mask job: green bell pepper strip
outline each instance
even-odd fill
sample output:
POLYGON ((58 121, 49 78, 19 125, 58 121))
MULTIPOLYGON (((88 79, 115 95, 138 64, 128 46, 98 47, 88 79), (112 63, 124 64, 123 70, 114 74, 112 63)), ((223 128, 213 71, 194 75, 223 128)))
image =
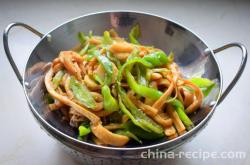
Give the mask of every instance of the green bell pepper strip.
POLYGON ((78 128, 78 138, 77 136, 78 140, 84 141, 87 141, 87 137, 89 137, 87 135, 91 133, 91 130, 89 122, 85 121, 81 123, 81 124, 78 128))
POLYGON ((92 54, 87 54, 86 61, 90 62, 89 61, 95 56, 92 54))
POLYGON ((137 25, 136 25, 130 30, 129 35, 129 39, 131 43, 135 44, 140 45, 140 44, 137 39, 140 37, 140 28, 138 23, 137 25))
POLYGON ((208 95, 216 85, 215 82, 212 81, 206 78, 202 78, 194 77, 196 78, 191 78, 190 81, 199 87, 203 93, 203 94, 205 97, 208 96, 208 95))
POLYGON ((155 132, 150 132, 146 131, 143 129, 135 125, 132 121, 128 121, 128 122, 124 124, 124 128, 132 133, 136 136, 143 139, 149 140, 153 140, 157 139, 162 138, 164 137, 164 133, 163 132, 159 134, 153 133, 155 132))
POLYGON ((103 35, 103 39, 102 42, 104 45, 108 45, 112 44, 113 41, 111 37, 110 38, 110 33, 107 31, 105 31, 103 35))
POLYGON ((103 105, 104 103, 104 110, 110 112, 118 111, 119 110, 119 106, 117 101, 116 100, 111 94, 110 88, 106 85, 105 85, 101 88, 101 92, 104 100, 103 105))
POLYGON ((79 32, 77 36, 78 39, 81 45, 84 46, 86 42, 87 38, 83 32, 79 32))
POLYGON ((127 96, 126 94, 121 87, 118 87, 119 93, 118 97, 119 99, 119 105, 122 111, 132 120, 134 124, 149 132, 154 132, 158 134, 161 134, 163 131, 162 127, 156 123, 150 118, 146 115, 133 104, 127 96))
POLYGON ((82 56, 86 53, 89 47, 89 43, 88 43, 80 50, 79 55, 82 56))
POLYGON ((186 127, 188 129, 186 130, 191 130, 194 126, 193 122, 191 121, 185 112, 184 106, 183 105, 179 100, 175 99, 173 99, 170 103, 174 108, 180 118, 180 119, 186 127))
POLYGON ((149 98, 153 100, 156 100, 160 98, 162 94, 163 93, 153 88, 150 88, 146 86, 138 84, 135 80, 132 74, 126 69, 125 72, 126 72, 127 82, 129 86, 133 91, 141 96, 149 98))
POLYGON ((127 70, 126 72, 127 80, 129 87, 136 93, 142 96, 147 97, 153 100, 155 100, 159 98, 162 94, 161 92, 155 89, 150 88, 146 86, 138 84, 135 80, 131 73, 125 68, 132 68, 135 63, 139 63, 145 67, 147 68, 151 68, 165 64, 168 62, 166 54, 163 52, 158 51, 145 56, 143 58, 135 57, 134 57, 130 59, 124 64, 123 65, 119 71, 117 78, 119 83, 120 80, 121 82, 122 76, 122 72, 125 70, 127 70))
POLYGON ((142 59, 150 63, 155 67, 158 67, 168 63, 168 58, 166 54, 162 51, 157 51, 155 52, 154 52, 144 56, 142 59))
POLYGON ((130 112, 123 103, 121 96, 122 95, 118 95, 119 106, 122 112, 128 116, 133 122, 134 124, 139 126, 140 127, 141 127, 146 130, 149 131, 151 131, 146 128, 143 128, 142 124, 141 126, 140 124, 130 112))
POLYGON ((79 134, 80 137, 88 135, 91 131, 90 127, 86 127, 82 125, 81 124, 78 128, 79 134))
POLYGON ((126 65, 131 65, 135 63, 140 63, 146 67, 151 68, 157 67, 167 64, 169 62, 168 57, 163 51, 158 51, 151 53, 147 55, 146 55, 142 58, 135 56, 131 56, 124 65, 125 65, 126 68, 128 66, 126 65))
POLYGON ((85 46, 86 42, 88 39, 93 37, 93 32, 91 31, 90 30, 88 36, 87 36, 82 32, 78 32, 77 37, 79 41, 82 46, 85 46))
POLYGON ((74 77, 71 77, 70 80, 69 87, 72 91, 74 96, 77 100, 88 108, 93 109, 96 107, 95 101, 93 97, 86 87, 82 84, 77 81, 74 77))
POLYGON ((121 62, 116 58, 111 55, 111 52, 107 51, 106 55, 110 61, 114 62, 116 65, 119 70, 121 67, 121 62))
POLYGON ((138 137, 128 130, 118 130, 114 133, 121 135, 123 135, 129 137, 133 139, 139 143, 142 144, 142 142, 138 137))
POLYGON ((94 50, 90 52, 89 53, 96 57, 98 61, 103 67, 106 73, 105 77, 104 84, 109 85, 110 85, 112 81, 113 67, 111 61, 106 57, 101 55, 100 52, 101 51, 96 50, 94 50))
POLYGON ((122 79, 122 74, 125 69, 126 68, 131 66, 135 64, 135 63, 139 63, 148 68, 153 68, 153 65, 150 63, 146 61, 141 58, 137 57, 135 57, 129 60, 125 63, 123 64, 118 73, 117 80, 119 83, 122 79))
POLYGON ((52 81, 53 85, 54 83, 55 88, 57 88, 62 80, 65 73, 65 71, 64 70, 60 70, 60 72, 59 70, 53 78, 52 81))
POLYGON ((99 62, 102 65, 106 72, 106 74, 104 82, 105 84, 110 85, 110 84, 112 81, 113 68, 112 64, 107 57, 103 56, 99 55, 101 56, 97 56, 97 58, 99 62))
POLYGON ((103 99, 104 109, 106 111, 117 111, 119 110, 119 106, 117 101, 111 94, 111 92, 109 86, 111 83, 112 82, 113 66, 109 59, 106 57, 101 55, 99 51, 97 50, 93 50, 95 51, 91 52, 97 59, 99 63, 103 66, 104 69, 106 74, 105 76, 104 83, 101 84, 103 85, 101 89, 102 94, 104 101, 103 99))
POLYGON ((103 80, 101 78, 98 74, 93 74, 93 77, 95 80, 97 82, 101 85, 103 86, 104 84, 103 80))
POLYGON ((148 80, 146 78, 146 72, 147 72, 146 68, 140 65, 141 64, 137 64, 135 65, 137 74, 137 80, 140 85, 148 86, 148 80))
POLYGON ((118 80, 122 79, 119 77, 121 76, 124 69, 125 69, 126 76, 127 78, 127 82, 129 86, 133 91, 141 96, 151 98, 149 99, 155 100, 159 98, 162 94, 163 93, 155 89, 147 87, 148 86, 138 84, 131 73, 130 74, 129 68, 130 70, 132 66, 137 63, 142 65, 146 67, 151 67, 153 66, 149 63, 148 63, 142 59, 137 57, 133 57, 135 58, 129 60, 129 61, 125 63, 120 71, 120 73, 118 73, 118 80))

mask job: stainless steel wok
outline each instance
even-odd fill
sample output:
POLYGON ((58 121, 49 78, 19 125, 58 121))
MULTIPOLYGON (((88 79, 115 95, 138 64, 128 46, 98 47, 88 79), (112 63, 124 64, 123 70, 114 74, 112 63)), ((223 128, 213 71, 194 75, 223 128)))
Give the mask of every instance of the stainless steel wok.
POLYGON ((150 164, 152 160, 141 159, 141 153, 149 149, 153 150, 157 149, 160 151, 169 151, 183 144, 188 141, 204 128, 212 116, 217 105, 221 103, 236 83, 243 72, 247 59, 247 50, 241 43, 231 43, 216 49, 212 50, 195 34, 183 26, 166 18, 144 13, 125 11, 112 11, 92 14, 79 17, 62 24, 44 35, 30 26, 23 23, 12 23, 5 29, 3 38, 5 51, 8 59, 16 75, 24 90, 25 95, 31 111, 34 116, 43 129, 51 136, 58 140, 69 153, 86 164, 127 164, 150 164), (214 80, 218 86, 204 101, 203 108, 199 109, 197 113, 191 117, 196 125, 195 128, 173 140, 165 140, 155 141, 151 143, 145 143, 142 145, 129 145, 123 148, 109 147, 100 146, 90 143, 77 140, 77 136, 75 131, 65 123, 60 120, 60 113, 54 112, 50 112, 47 105, 44 100, 45 89, 43 80, 47 67, 47 63, 57 57, 60 51, 70 49, 77 44, 76 34, 80 31, 87 32, 91 30, 98 35, 102 35, 103 31, 113 28, 125 38, 132 26, 139 23, 142 30, 142 36, 140 40, 143 44, 150 45, 160 48, 167 52, 172 51, 175 53, 175 60, 181 68, 185 76, 189 77, 193 75, 199 75, 214 80), (41 39, 30 55, 25 68, 25 73, 21 75, 11 56, 8 43, 8 33, 14 27, 22 27, 32 32, 41 38, 41 39), (231 47, 237 47, 242 50, 241 59, 241 64, 235 76, 229 86, 222 92, 222 83, 223 85, 221 70, 216 60, 215 56, 221 51, 231 47))

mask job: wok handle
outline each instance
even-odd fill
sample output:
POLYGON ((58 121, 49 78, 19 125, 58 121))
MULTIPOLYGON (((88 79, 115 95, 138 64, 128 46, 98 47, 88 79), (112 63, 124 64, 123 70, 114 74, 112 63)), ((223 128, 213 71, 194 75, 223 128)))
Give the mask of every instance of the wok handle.
POLYGON ((245 46, 243 44, 235 42, 236 43, 230 43, 218 48, 212 51, 216 54, 224 50, 229 48, 236 47, 240 48, 242 52, 241 57, 241 63, 237 72, 233 79, 225 90, 222 94, 218 101, 218 104, 220 104, 225 98, 229 93, 235 85, 241 76, 245 68, 245 67, 247 60, 247 50, 245 46))
POLYGON ((3 43, 6 55, 19 81, 22 86, 23 78, 20 73, 17 67, 17 66, 14 61, 10 52, 8 40, 9 31, 14 27, 19 26, 24 28, 32 32, 41 38, 44 36, 44 35, 35 29, 28 25, 23 23, 17 22, 16 23, 12 23, 7 26, 4 31, 3 36, 3 43))

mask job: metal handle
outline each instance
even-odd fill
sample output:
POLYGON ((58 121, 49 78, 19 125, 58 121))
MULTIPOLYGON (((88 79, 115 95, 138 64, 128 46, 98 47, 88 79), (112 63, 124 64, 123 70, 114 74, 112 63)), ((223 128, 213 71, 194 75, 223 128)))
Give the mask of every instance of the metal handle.
POLYGON ((235 85, 237 81, 238 81, 244 70, 247 60, 247 50, 245 46, 240 43, 230 43, 228 44, 227 44, 212 51, 215 53, 215 54, 220 52, 228 48, 235 47, 237 47, 241 49, 242 53, 241 63, 237 72, 233 79, 225 90, 222 94, 218 102, 219 105, 225 98, 235 85))
POLYGON ((8 38, 9 31, 14 27, 16 26, 20 26, 32 32, 41 38, 44 36, 44 35, 35 29, 28 25, 23 23, 17 22, 16 23, 12 23, 8 25, 4 31, 3 36, 3 42, 6 55, 16 75, 21 85, 23 81, 23 79, 13 59, 9 49, 8 38))

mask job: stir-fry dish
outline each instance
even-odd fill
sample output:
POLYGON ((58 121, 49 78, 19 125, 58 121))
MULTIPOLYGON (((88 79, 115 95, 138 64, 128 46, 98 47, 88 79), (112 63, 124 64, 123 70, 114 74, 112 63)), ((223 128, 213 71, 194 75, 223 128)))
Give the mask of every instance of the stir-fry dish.
POLYGON ((61 51, 58 56, 52 61, 51 66, 45 77, 45 84, 47 91, 46 97, 50 111, 61 111, 63 121, 68 122, 78 133, 78 139, 84 141, 91 141, 99 145, 122 147, 132 140, 142 144, 144 140, 151 141, 162 138, 172 139, 177 137, 192 129, 194 125, 190 119, 189 114, 193 113, 201 107, 204 98, 208 95, 215 85, 215 83, 209 79, 196 77, 188 79, 183 76, 174 60, 174 52, 170 52, 166 53, 160 49, 150 46, 141 45, 138 39, 141 35, 139 25, 135 25, 131 30, 127 39, 120 37, 113 29, 104 32, 103 36, 94 36, 91 32, 87 35, 82 32, 77 33, 80 44, 71 50, 61 51))

